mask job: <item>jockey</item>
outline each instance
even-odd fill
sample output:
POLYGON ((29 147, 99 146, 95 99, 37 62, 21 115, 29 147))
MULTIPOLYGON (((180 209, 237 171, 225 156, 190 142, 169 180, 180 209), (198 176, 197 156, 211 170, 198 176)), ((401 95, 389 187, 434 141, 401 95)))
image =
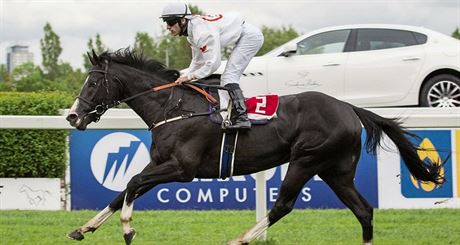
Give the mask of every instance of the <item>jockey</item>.
POLYGON ((205 78, 210 75, 218 69, 221 63, 221 49, 230 46, 234 46, 233 50, 229 58, 224 71, 221 77, 221 85, 227 88, 237 117, 235 121, 228 129, 247 129, 251 127, 251 124, 246 113, 246 108, 243 94, 239 84, 240 77, 252 58, 254 57, 263 44, 264 38, 260 30, 256 27, 246 22, 239 14, 235 13, 201 16, 192 14, 187 4, 181 3, 169 3, 163 10, 161 17, 167 25, 167 28, 173 36, 186 36, 192 50, 192 60, 187 73, 177 79, 175 82, 179 84, 186 81, 205 78))

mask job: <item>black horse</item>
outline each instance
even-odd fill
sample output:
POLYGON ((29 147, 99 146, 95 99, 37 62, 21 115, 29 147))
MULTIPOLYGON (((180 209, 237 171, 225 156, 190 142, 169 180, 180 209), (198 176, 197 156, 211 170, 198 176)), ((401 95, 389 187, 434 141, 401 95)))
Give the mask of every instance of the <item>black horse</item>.
MULTIPOLYGON (((228 244, 247 244, 291 211, 301 190, 308 180, 317 175, 325 181, 341 200, 354 213, 362 227, 364 244, 371 244, 373 236, 373 209, 354 187, 355 172, 361 149, 361 133, 363 125, 367 133, 366 146, 367 150, 374 153, 384 132, 396 145, 411 174, 419 180, 442 184, 443 178, 440 174, 441 163, 428 163, 420 160, 415 148, 405 136, 412 136, 394 119, 383 118, 369 111, 354 106, 318 92, 307 92, 280 97, 277 117, 265 126, 254 126, 251 130, 239 132, 233 175, 245 175, 272 168, 286 162, 290 163, 277 200, 267 216, 245 233, 233 240, 228 244)), ((180 74, 176 71, 167 69, 157 61, 147 59, 128 48, 111 53, 105 52, 99 56, 94 53, 89 56, 93 66, 86 81, 67 118, 71 125, 83 131, 90 122, 96 122, 107 109, 123 101, 127 103, 144 121, 149 127, 165 120, 191 112, 204 112, 209 110, 209 103, 203 96, 186 86, 182 85, 162 90, 158 88, 175 80, 180 74)), ((85 232, 94 231, 115 212, 121 208, 121 219, 126 244, 130 244, 135 233, 129 224, 132 214, 134 200, 158 184, 173 182, 189 182, 196 178, 219 178, 219 155, 222 136, 221 126, 211 122, 206 116, 197 116, 165 123, 152 129, 151 161, 141 172, 130 180, 125 191, 121 193, 103 210, 84 225, 69 234, 71 239, 82 240, 85 232)))

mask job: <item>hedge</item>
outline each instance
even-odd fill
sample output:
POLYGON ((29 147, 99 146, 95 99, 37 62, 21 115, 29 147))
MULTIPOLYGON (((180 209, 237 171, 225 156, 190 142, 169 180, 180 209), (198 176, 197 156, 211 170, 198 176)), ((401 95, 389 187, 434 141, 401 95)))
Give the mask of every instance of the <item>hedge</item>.
MULTIPOLYGON (((35 177, 58 178, 64 177, 65 172, 67 155, 66 140, 68 134, 68 130, 20 130, 0 129, 0 177, 35 177)), ((30 93, 8 92, 0 92, 0 115, 59 115, 59 109, 69 108, 73 102, 73 98, 68 94, 60 92, 38 92, 30 93)))

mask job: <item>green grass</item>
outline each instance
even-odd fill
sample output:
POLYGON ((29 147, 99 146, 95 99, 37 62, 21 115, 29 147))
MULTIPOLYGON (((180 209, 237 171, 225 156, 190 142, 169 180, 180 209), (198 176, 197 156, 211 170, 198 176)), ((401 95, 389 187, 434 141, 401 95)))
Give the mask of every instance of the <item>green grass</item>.
MULTIPOLYGON (((255 211, 135 211, 132 224, 138 233, 133 244, 153 244, 158 245, 175 244, 223 244, 239 235, 254 225, 255 211)), ((87 233, 84 240, 80 242, 72 241, 65 237, 68 232, 77 228, 95 215, 97 211, 0 211, 0 244, 50 244, 54 245, 67 244, 83 245, 88 244, 124 244, 119 219, 119 213, 114 214, 95 234, 87 233)), ((441 244, 460 244, 460 209, 433 209, 431 210, 374 210, 374 244, 418 244, 441 244)), ((358 222, 349 210, 295 210, 268 230, 268 242, 257 242, 251 243, 260 245, 345 244, 361 244, 361 228, 358 222)))

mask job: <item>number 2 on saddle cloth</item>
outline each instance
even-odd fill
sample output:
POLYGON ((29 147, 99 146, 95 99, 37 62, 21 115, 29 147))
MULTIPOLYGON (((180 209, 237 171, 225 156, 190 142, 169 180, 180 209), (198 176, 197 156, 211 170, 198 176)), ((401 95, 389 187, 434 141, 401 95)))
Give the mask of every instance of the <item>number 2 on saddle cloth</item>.
MULTIPOLYGON (((272 118, 276 118, 276 112, 278 108, 279 103, 279 99, 278 95, 269 94, 271 95, 262 95, 251 97, 246 99, 245 103, 247 108, 247 113, 252 125, 263 125, 268 123, 272 118)), ((210 115, 210 120, 215 123, 220 124, 225 123, 224 119, 229 120, 232 118, 231 109, 232 104, 226 91, 220 90, 219 93, 218 99, 220 102, 220 113, 215 113, 210 115)), ((211 104, 210 107, 211 110, 211 104)))

